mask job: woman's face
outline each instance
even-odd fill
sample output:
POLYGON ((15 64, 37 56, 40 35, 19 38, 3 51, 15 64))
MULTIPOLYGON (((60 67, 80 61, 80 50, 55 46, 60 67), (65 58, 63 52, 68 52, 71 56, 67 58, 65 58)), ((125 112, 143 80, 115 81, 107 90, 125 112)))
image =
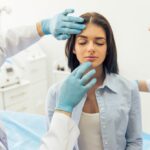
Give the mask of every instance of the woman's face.
POLYGON ((92 66, 95 68, 102 65, 105 59, 106 55, 107 47, 106 34, 103 28, 99 26, 92 23, 88 23, 86 27, 81 33, 76 36, 75 47, 74 51, 73 51, 77 58, 80 63, 80 64, 84 62, 88 61, 92 62, 92 66))

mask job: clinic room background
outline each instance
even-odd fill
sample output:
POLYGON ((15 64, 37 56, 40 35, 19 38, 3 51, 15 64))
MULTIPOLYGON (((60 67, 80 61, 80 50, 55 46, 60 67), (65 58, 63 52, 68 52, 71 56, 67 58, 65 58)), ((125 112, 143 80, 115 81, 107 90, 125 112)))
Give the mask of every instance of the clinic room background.
MULTIPOLYGON (((120 74, 130 80, 145 79, 150 79, 150 31, 148 30, 150 27, 150 0, 128 0, 124 1, 116 0, 94 0, 90 1, 84 0, 77 0, 73 1, 69 0, 28 0, 24 1, 20 0, 0 0, 4 2, 3 4, 7 6, 7 9, 0 13, 0 32, 4 32, 9 28, 24 25, 30 25, 44 18, 51 17, 67 8, 74 8, 76 12, 72 15, 79 15, 88 11, 96 11, 106 16, 112 26, 117 45, 120 74)), ((65 41, 58 41, 51 36, 45 36, 37 43, 28 48, 22 52, 7 60, 1 69, 0 78, 1 85, 6 86, 0 92, 0 109, 28 112, 39 114, 44 113, 44 103, 48 88, 53 83, 65 78, 69 73, 67 67, 64 51, 65 41), (6 75, 4 71, 7 67, 9 73, 6 75), (17 84, 21 79, 22 85, 18 86, 17 84), (11 96, 12 101, 7 101, 11 96), (7 105, 3 106, 3 100, 7 105), (7 77, 9 82, 5 83, 7 77), (12 67, 14 72, 11 72, 12 67)), ((150 93, 141 93, 142 107, 143 129, 148 133, 150 133, 150 121, 149 117, 150 111, 150 93)))

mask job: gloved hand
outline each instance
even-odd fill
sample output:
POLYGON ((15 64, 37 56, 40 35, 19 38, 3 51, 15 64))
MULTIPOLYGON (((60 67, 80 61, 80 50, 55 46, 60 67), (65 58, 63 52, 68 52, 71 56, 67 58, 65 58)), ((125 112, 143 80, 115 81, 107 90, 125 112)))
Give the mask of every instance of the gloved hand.
POLYGON ((91 62, 87 62, 81 65, 73 71, 63 83, 60 89, 60 93, 58 97, 58 101, 56 103, 56 110, 62 110, 66 112, 70 112, 71 113, 73 109, 81 100, 85 94, 91 87, 95 85, 96 81, 96 78, 94 78, 91 80, 90 80, 95 73, 96 71, 93 69, 87 73, 85 75, 85 73, 91 66, 91 62))
POLYGON ((46 34, 52 34, 56 39, 60 40, 64 40, 69 38, 70 36, 70 34, 77 34, 81 32, 85 27, 85 25, 81 23, 85 20, 83 18, 79 17, 68 16, 68 14, 72 13, 75 11, 72 9, 66 9, 64 12, 57 15, 51 19, 48 19, 41 21, 41 25, 43 33, 46 34))

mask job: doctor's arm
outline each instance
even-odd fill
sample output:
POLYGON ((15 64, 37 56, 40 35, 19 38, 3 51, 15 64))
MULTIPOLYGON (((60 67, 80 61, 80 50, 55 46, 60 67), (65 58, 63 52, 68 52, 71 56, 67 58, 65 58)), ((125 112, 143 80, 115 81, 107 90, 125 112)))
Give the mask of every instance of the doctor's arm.
POLYGON ((55 111, 52 117, 51 121, 49 125, 49 130, 42 140, 42 144, 40 150, 49 150, 53 149, 58 150, 73 150, 73 148, 79 135, 79 130, 77 126, 71 118, 71 114, 73 110, 74 107, 80 102, 82 98, 85 94, 91 87, 95 85, 96 81, 96 79, 89 80, 93 77, 94 73, 95 75, 95 71, 94 69, 90 71, 86 74, 83 74, 91 67, 91 63, 87 62, 86 62, 74 70, 63 83, 60 89, 60 93, 58 97, 58 101, 56 103, 55 111))
POLYGON ((79 133, 80 133, 78 128, 74 121, 70 118, 71 113, 67 114, 66 112, 60 111, 55 111, 51 121, 51 124, 49 125, 49 129, 46 135, 43 137, 42 142, 40 149, 41 150, 61 150, 72 150, 79 135, 79 133))
POLYGON ((0 123, 0 150, 8 150, 8 147, 7 138, 4 127, 3 128, 1 121, 0 123))
POLYGON ((77 34, 81 32, 85 27, 86 26, 81 23, 85 20, 81 19, 83 18, 70 16, 67 15, 74 12, 74 10, 72 9, 66 9, 65 11, 49 19, 45 19, 39 22, 32 26, 24 26, 12 29, 9 29, 4 36, 0 35, 0 67, 6 58, 14 55, 20 51, 24 49, 38 41, 42 36, 47 35, 53 35, 56 39, 60 40, 64 40, 69 38, 70 36, 70 34, 77 34))

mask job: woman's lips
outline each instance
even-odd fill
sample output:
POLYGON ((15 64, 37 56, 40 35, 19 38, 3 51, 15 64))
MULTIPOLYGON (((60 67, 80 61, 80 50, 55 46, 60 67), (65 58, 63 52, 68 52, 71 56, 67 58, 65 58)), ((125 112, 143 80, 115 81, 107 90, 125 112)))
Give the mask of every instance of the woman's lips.
POLYGON ((88 61, 93 61, 98 58, 95 56, 88 56, 84 58, 88 61))

